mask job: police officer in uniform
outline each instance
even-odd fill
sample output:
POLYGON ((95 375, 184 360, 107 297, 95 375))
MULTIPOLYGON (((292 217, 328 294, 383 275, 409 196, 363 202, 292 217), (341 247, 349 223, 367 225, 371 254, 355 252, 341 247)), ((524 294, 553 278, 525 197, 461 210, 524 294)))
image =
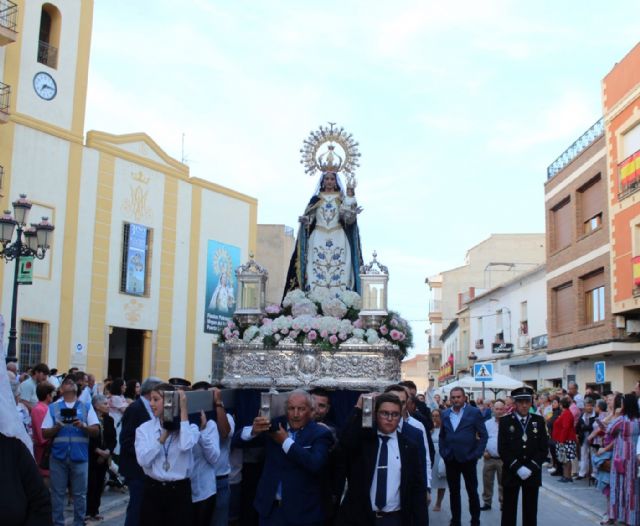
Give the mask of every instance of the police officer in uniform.
POLYGON ((503 463, 502 479, 504 496, 501 526, 516 526, 518 497, 521 487, 523 496, 522 512, 523 526, 537 526, 538 492, 542 482, 541 467, 547 456, 548 446, 548 437, 544 418, 529 411, 531 410, 534 391, 529 387, 522 387, 512 391, 511 396, 515 403, 515 411, 500 418, 498 437, 498 451, 503 463))

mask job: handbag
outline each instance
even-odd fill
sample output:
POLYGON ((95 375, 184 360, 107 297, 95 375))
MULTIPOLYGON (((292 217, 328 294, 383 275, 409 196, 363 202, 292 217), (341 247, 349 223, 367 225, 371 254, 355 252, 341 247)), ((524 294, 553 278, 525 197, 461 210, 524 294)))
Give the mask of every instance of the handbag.
POLYGON ((610 473, 611 469, 611 461, 608 459, 602 463, 598 469, 599 471, 604 472, 610 473))

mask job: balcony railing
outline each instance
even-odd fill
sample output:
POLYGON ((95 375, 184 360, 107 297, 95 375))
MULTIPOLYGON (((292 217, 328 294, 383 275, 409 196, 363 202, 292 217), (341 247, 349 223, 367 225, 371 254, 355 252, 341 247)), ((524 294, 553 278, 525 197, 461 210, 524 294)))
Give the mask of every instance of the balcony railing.
POLYGON ((0 26, 15 32, 17 25, 17 20, 18 8, 16 4, 10 0, 0 0, 0 26))
POLYGON ((59 49, 43 41, 39 41, 38 50, 38 54, 37 61, 48 66, 52 68, 56 68, 57 66, 58 50, 59 49))
POLYGON ((604 135, 604 120, 602 118, 593 125, 553 162, 547 169, 547 177, 549 181, 553 177, 569 164, 600 137, 604 135))
POLYGON ((438 312, 442 312, 442 300, 435 300, 431 299, 429 303, 429 312, 431 313, 438 312))
POLYGON ((10 101, 10 86, 0 82, 0 112, 3 113, 8 114, 9 107, 10 101))
POLYGON ((618 164, 618 172, 619 192, 618 197, 621 199, 640 189, 640 149, 618 164))

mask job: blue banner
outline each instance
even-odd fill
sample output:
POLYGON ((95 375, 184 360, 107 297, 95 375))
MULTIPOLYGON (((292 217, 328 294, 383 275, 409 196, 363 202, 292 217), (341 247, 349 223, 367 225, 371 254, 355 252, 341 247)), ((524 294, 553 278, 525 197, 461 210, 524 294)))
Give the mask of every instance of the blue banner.
POLYGON ((232 318, 235 308, 237 286, 235 273, 235 269, 240 266, 240 248, 215 241, 209 240, 207 254, 207 273, 205 305, 204 333, 219 333, 232 318))
POLYGON ((143 226, 131 223, 129 227, 126 262, 125 293, 142 296, 146 293, 146 269, 148 228, 143 226))

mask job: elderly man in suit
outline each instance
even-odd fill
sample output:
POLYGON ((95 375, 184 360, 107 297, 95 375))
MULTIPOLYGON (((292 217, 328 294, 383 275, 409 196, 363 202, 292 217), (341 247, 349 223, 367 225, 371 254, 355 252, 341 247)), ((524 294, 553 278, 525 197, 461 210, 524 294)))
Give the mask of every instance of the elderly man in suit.
POLYGON ((333 443, 332 434, 326 426, 316 423, 312 417, 312 398, 306 391, 299 389, 291 392, 287 398, 286 417, 279 417, 271 421, 267 418, 259 416, 255 418, 252 426, 244 427, 241 437, 244 441, 261 440, 266 443, 265 460, 264 468, 257 488, 254 506, 258 512, 261 526, 322 526, 326 517, 325 503, 326 497, 323 491, 324 471, 327 467, 330 449, 333 443))
POLYGON ((135 450, 135 441, 136 429, 145 422, 151 419, 153 415, 149 402, 151 391, 163 381, 159 378, 149 377, 141 383, 141 397, 128 406, 124 413, 121 421, 120 442, 120 458, 119 471, 125 478, 129 491, 129 502, 126 513, 125 526, 137 526, 140 522, 140 515, 144 477, 144 473, 137 461, 135 450))
POLYGON ((468 495, 472 526, 478 526, 480 522, 480 507, 476 466, 486 447, 488 436, 483 417, 480 410, 466 403, 466 394, 461 387, 451 389, 450 396, 452 407, 443 412, 439 441, 440 454, 445 463, 448 484, 450 491, 450 504, 452 517, 451 526, 461 526, 461 510, 460 477, 462 475, 468 495))
POLYGON ((421 459, 426 453, 420 453, 415 443, 397 430, 402 417, 403 405, 393 391, 375 397, 375 424, 373 428, 362 428, 362 395, 359 399, 350 422, 344 432, 341 442, 348 460, 348 489, 338 515, 337 526, 428 526, 426 484, 421 459))

